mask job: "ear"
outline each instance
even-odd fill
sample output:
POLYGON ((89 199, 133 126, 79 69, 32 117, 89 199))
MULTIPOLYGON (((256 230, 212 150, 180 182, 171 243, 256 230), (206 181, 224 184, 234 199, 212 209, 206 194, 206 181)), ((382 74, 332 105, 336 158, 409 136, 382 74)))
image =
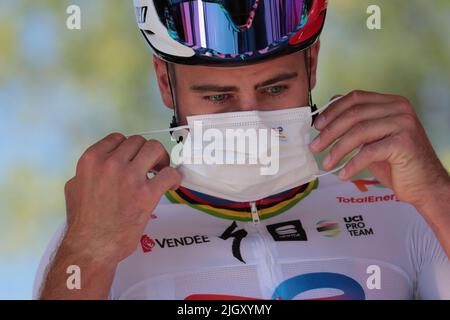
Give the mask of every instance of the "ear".
POLYGON ((311 89, 314 89, 316 85, 317 79, 316 74, 317 76, 317 71, 318 59, 320 48, 320 38, 315 44, 310 47, 310 53, 308 58, 309 60, 308 62, 311 67, 311 89))
POLYGON ((155 55, 153 55, 153 63, 161 96, 163 103, 169 108, 173 109, 173 102, 171 93, 171 89, 168 78, 166 62, 159 58, 155 55))

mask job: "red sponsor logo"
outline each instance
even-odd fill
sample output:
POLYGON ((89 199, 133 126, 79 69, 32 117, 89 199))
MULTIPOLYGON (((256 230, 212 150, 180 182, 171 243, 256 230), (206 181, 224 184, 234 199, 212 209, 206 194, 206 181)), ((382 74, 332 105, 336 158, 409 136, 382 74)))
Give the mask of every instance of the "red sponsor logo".
POLYGON ((373 196, 357 197, 344 197, 340 196, 336 197, 338 203, 354 204, 363 203, 369 203, 384 202, 395 201, 399 201, 395 196, 395 194, 390 194, 388 195, 373 196))
POLYGON ((154 240, 152 239, 147 235, 142 235, 141 240, 140 240, 143 252, 146 253, 151 252, 153 248, 154 248, 156 244, 154 240))
POLYGON ((369 191, 368 186, 371 185, 375 186, 379 188, 384 188, 384 187, 379 181, 375 180, 367 180, 362 179, 358 180, 355 180, 351 181, 357 188, 360 192, 367 192, 369 191))

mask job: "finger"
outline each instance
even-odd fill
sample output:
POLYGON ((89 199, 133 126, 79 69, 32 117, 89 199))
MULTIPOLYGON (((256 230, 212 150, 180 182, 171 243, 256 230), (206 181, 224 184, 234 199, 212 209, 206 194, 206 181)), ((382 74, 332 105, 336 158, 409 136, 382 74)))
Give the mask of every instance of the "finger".
POLYGON ((111 157, 116 159, 121 162, 127 162, 132 160, 137 154, 140 149, 144 144, 147 140, 143 137, 138 135, 134 135, 122 142, 120 146, 119 146, 111 153, 111 157))
POLYGON ((76 169, 76 174, 77 176, 86 172, 89 172, 103 160, 109 156, 110 152, 114 151, 124 140, 126 140, 125 136, 119 133, 112 133, 91 146, 86 150, 80 158, 77 164, 76 169))
POLYGON ((378 103, 386 103, 391 102, 394 100, 392 96, 369 92, 356 90, 358 91, 353 91, 332 104, 324 111, 319 115, 315 122, 316 129, 320 130, 324 128, 340 114, 352 106, 357 104, 378 103))
POLYGON ((147 173, 151 170, 158 171, 170 165, 170 159, 168 154, 163 145, 159 141, 155 140, 148 140, 143 144, 138 153, 133 160, 131 165, 134 171, 138 174, 146 178, 147 173))
POLYGON ((176 189, 180 185, 182 177, 178 170, 174 168, 170 167, 165 167, 156 174, 152 179, 148 180, 148 186, 152 193, 153 193, 159 197, 161 197, 166 191, 176 189))
POLYGON ((369 167, 371 164, 389 160, 393 155, 395 150, 393 146, 395 145, 396 136, 391 136, 391 137, 363 146, 358 154, 351 159, 344 167, 339 173, 339 177, 343 180, 347 180, 362 170, 369 167))
POLYGON ((345 95, 340 94, 336 94, 338 95, 335 95, 328 100, 331 101, 339 97, 343 97, 345 95))
POLYGON ((335 145, 331 149, 324 159, 323 166, 327 171, 339 163, 339 161, 352 151, 358 148, 362 145, 368 144, 396 134, 401 130, 402 116, 398 116, 396 117, 387 117, 373 120, 369 120, 360 122, 345 133, 335 145))
POLYGON ((337 139, 343 135, 353 127, 358 125, 358 123, 372 119, 377 119, 401 113, 401 109, 396 103, 384 103, 380 104, 364 104, 354 105, 344 111, 335 119, 322 129, 320 133, 313 141, 310 146, 313 152, 320 152, 325 149, 337 139))
POLYGON ((75 183, 75 177, 73 177, 67 181, 64 186, 64 191, 66 199, 71 197, 72 195, 75 183))
POLYGON ((118 147, 126 138, 123 134, 119 133, 111 133, 88 148, 85 153, 95 153, 99 155, 102 154, 106 154, 112 151, 118 147))

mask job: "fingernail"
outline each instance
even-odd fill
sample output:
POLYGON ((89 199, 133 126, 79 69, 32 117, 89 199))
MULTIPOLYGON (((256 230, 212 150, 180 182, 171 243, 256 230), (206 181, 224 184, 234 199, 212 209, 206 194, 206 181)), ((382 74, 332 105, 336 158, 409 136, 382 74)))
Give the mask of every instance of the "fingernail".
POLYGON ((329 167, 329 166, 331 162, 331 158, 330 154, 327 154, 324 159, 323 161, 323 165, 325 168, 329 167))
POLYGON ((343 179, 346 177, 346 169, 344 168, 340 170, 339 175, 340 178, 343 179))
POLYGON ((317 136, 312 142, 310 145, 311 148, 317 150, 320 143, 320 136, 317 136))
POLYGON ((324 126, 325 122, 325 117, 324 115, 320 115, 316 120, 315 122, 315 126, 317 129, 321 129, 324 126))

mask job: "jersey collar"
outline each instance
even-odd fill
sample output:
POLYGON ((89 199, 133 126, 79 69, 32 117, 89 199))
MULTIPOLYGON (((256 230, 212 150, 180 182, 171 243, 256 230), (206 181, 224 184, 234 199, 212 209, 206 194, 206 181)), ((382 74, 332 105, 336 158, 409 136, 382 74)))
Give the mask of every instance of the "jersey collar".
MULTIPOLYGON (((193 208, 217 217, 227 219, 248 222, 252 221, 250 202, 236 202, 218 198, 180 186, 176 191, 167 191, 166 196, 172 203, 181 204, 186 204, 193 208)), ((312 191, 318 187, 318 178, 313 181, 286 191, 276 194, 260 200, 256 201, 256 205, 259 212, 259 216, 261 220, 267 219, 283 213, 308 196, 312 191)))

